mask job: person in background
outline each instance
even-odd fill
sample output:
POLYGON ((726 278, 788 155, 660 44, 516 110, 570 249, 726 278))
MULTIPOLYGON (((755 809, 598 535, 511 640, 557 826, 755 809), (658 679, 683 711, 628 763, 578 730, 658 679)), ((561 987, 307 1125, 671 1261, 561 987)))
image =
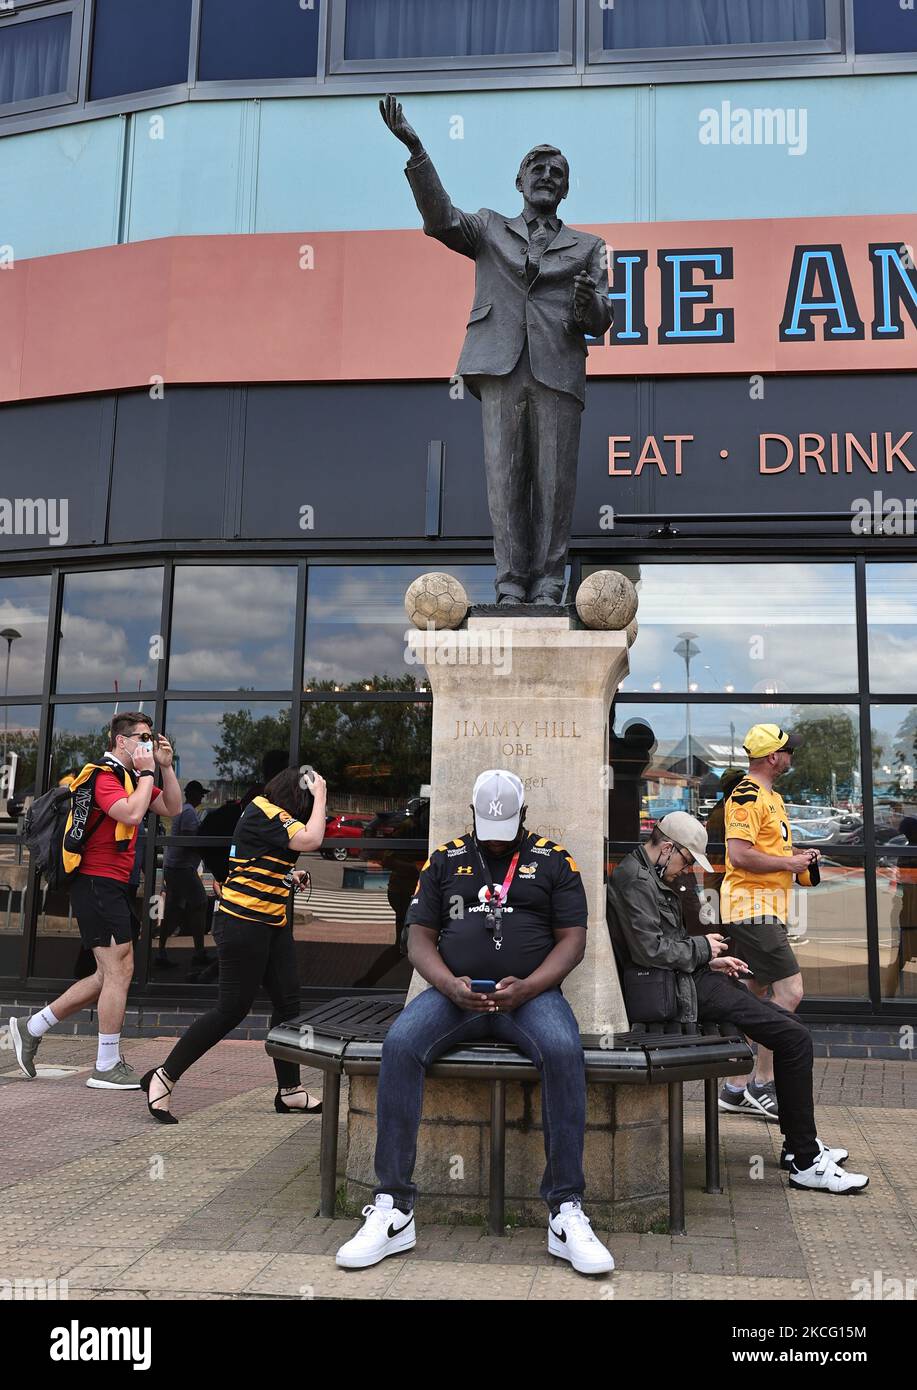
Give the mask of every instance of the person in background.
MULTIPOLYGON (((746 983, 751 992, 761 998, 769 994, 780 1007, 793 1013, 803 998, 802 975, 787 934, 795 881, 807 888, 820 854, 814 849, 794 853, 791 829, 782 797, 774 789, 774 782, 790 770, 794 751, 801 743, 800 736, 771 724, 757 724, 746 732, 744 747, 749 759, 749 773, 735 786, 725 806, 726 871, 720 889, 720 914, 723 932, 731 941, 731 954, 743 961, 750 972, 746 983)), ((750 1114, 776 1123, 779 1116, 772 1051, 759 1044, 754 1071, 737 1086, 727 1079, 721 1090, 718 1103, 720 1111, 750 1114)))
MULTIPOLYGON (((157 966, 171 968, 176 964, 167 957, 165 944, 169 936, 175 934, 190 934, 194 943, 193 965, 207 965, 208 959, 204 947, 207 913, 207 897, 198 870, 201 858, 201 850, 193 846, 169 844, 166 848, 163 859, 165 899, 165 908, 159 929, 159 947, 156 959, 157 966)), ((197 810, 206 795, 205 789, 199 781, 191 780, 186 784, 184 805, 180 814, 173 821, 170 834, 178 836, 198 835, 201 823, 197 810)))
MULTIPOLYGON (((305 873, 294 869, 300 854, 317 850, 325 834, 326 782, 316 773, 291 766, 273 778, 245 809, 235 829, 228 870, 212 925, 219 958, 219 990, 217 1006, 195 1020, 176 1044, 162 1065, 146 1073, 140 1084, 147 1095, 149 1112, 158 1123, 178 1123, 169 1110, 174 1086, 190 1066, 241 1023, 250 1010, 262 983, 273 1004, 270 1028, 292 1019, 299 1010, 299 982, 292 927, 292 888, 301 884, 305 873)), ((319 1113, 321 1108, 301 1086, 299 1065, 275 1059, 278 1086, 274 1109, 279 1113, 319 1113)))
POLYGON ((866 1175, 846 1172, 841 1166, 849 1156, 846 1149, 827 1147, 817 1136, 813 1096, 813 1046, 808 1028, 788 1011, 739 984, 748 971, 744 961, 728 954, 727 942, 718 931, 691 937, 684 928, 681 896, 672 888, 685 869, 698 865, 709 872, 706 829, 699 821, 683 811, 666 815, 653 829, 650 839, 622 859, 607 886, 607 919, 615 949, 625 965, 673 971, 678 1021, 691 1023, 708 1021, 732 1023, 769 1050, 774 1059, 780 1126, 785 1136, 780 1161, 792 1187, 841 1194, 863 1190, 869 1183, 866 1175))
POLYGON ((140 1081, 121 1055, 120 1042, 129 985, 133 974, 134 918, 131 911, 130 879, 134 868, 136 831, 148 813, 176 816, 182 808, 181 790, 174 771, 172 745, 164 735, 153 733, 151 717, 142 713, 122 713, 112 718, 103 766, 95 775, 78 870, 70 885, 70 897, 83 945, 94 954, 96 973, 78 981, 61 996, 30 1018, 10 1019, 10 1033, 19 1066, 30 1079, 36 1076, 34 1057, 44 1033, 76 1012, 97 1004, 99 1031, 96 1065, 86 1084, 89 1088, 112 1090, 139 1089, 140 1081), (157 766, 162 774, 162 788, 153 785, 157 766))

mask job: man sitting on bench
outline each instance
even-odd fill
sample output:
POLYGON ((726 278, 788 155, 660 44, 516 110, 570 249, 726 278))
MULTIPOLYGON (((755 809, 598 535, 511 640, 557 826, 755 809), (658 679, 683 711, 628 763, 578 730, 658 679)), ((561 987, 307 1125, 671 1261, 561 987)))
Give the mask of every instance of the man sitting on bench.
POLYGON ((676 971, 677 1019, 735 1023, 750 1038, 773 1050, 780 1127, 784 1136, 780 1165, 788 1171, 790 1186, 842 1194, 861 1190, 869 1184, 866 1176, 845 1171, 840 1165, 849 1157, 846 1149, 826 1147, 816 1135, 812 1082, 813 1048, 808 1028, 792 1014, 767 999, 756 997, 737 980, 749 972, 744 962, 727 954, 728 944, 722 935, 690 936, 684 927, 680 895, 669 886, 696 863, 713 872, 706 855, 707 835, 704 825, 685 812, 673 812, 659 820, 648 840, 622 859, 607 888, 608 921, 615 947, 627 963, 676 971))
POLYGON ((415 1245, 413 1172, 427 1065, 456 1045, 495 1039, 515 1046, 533 1062, 541 1074, 543 1126, 547 1165, 540 1192, 549 1207, 548 1250, 586 1275, 613 1270, 613 1257, 595 1236, 582 1209, 586 1087, 583 1050, 576 1020, 559 986, 583 958, 586 940, 587 901, 577 866, 564 848, 525 830, 524 785, 512 771, 490 770, 476 778, 472 798, 474 832, 439 846, 424 865, 407 916, 410 962, 430 986, 410 1002, 389 1030, 383 1046, 377 1096, 376 1190, 363 1227, 337 1253, 338 1266, 361 1269, 415 1245))

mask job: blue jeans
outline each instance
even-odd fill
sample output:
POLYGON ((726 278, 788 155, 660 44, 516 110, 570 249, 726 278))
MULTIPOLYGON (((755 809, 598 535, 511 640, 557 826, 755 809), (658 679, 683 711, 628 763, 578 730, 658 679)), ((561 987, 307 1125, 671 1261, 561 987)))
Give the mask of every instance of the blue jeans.
POLYGON ((509 1014, 487 1014, 464 1011, 431 986, 411 1002, 390 1028, 383 1046, 377 1097, 376 1194, 388 1193, 402 1210, 411 1210, 418 1190, 411 1181, 416 1157, 416 1140, 421 1117, 426 1067, 445 1052, 460 1044, 490 1040, 513 1044, 532 1060, 540 1073, 546 1166, 540 1194, 553 1210, 570 1197, 581 1198, 585 1185, 582 1165, 585 1121, 585 1075, 583 1049, 573 1012, 558 988, 542 993, 509 1014))

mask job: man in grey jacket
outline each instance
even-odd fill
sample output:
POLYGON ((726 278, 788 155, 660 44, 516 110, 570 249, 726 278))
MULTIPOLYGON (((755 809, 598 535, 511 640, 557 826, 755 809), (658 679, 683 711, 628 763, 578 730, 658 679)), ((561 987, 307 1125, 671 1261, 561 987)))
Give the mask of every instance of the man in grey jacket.
POLYGON ((727 943, 722 935, 690 936, 684 927, 680 896, 671 885, 697 863, 707 872, 713 872, 706 855, 707 829, 685 812, 673 812, 656 824, 649 840, 623 858, 607 888, 608 923, 617 952, 625 963, 676 971, 677 1018, 687 1023, 700 1020, 735 1023, 750 1038, 773 1050, 780 1123, 784 1138, 780 1163, 789 1173, 790 1186, 842 1194, 861 1190, 869 1184, 867 1176, 848 1172, 840 1166, 849 1156, 845 1149, 825 1147, 817 1136, 812 1086, 813 1048, 809 1031, 797 1017, 769 1000, 755 997, 738 980, 749 971, 744 962, 727 954, 727 943))
POLYGON ((556 211, 569 189, 569 166, 561 151, 550 145, 538 145, 524 157, 515 182, 524 204, 521 216, 508 217, 485 207, 472 215, 453 206, 417 133, 408 123, 396 98, 389 95, 379 104, 385 124, 412 154, 405 170, 427 234, 476 262, 475 295, 457 373, 482 402, 488 501, 493 528, 498 603, 558 604, 562 597, 575 491, 581 417, 585 396, 587 333, 601 339, 612 322, 605 246, 599 238, 564 225, 556 211))

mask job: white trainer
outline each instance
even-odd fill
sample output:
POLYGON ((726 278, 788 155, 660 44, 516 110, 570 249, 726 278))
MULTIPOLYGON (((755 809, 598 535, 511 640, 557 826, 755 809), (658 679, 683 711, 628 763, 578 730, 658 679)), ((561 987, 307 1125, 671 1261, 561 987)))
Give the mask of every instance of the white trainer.
MULTIPOLYGON (((832 1161, 839 1165, 844 1164, 849 1159, 849 1153, 845 1148, 825 1146, 821 1140, 817 1138, 819 1154, 827 1153, 832 1161)), ((792 1171, 794 1156, 792 1152, 788 1152, 784 1146, 780 1159, 780 1167, 788 1171, 792 1171)))
POLYGON ((337 1251, 336 1263, 339 1267, 353 1269, 365 1268, 376 1264, 387 1256, 409 1250, 417 1244, 413 1213, 409 1217, 394 1207, 393 1198, 387 1194, 378 1194, 373 1205, 367 1205, 361 1210, 365 1220, 360 1230, 337 1251))
POLYGON ((569 1261, 577 1272, 585 1274, 597 1274, 611 1271, 615 1267, 612 1255, 593 1233, 590 1222, 577 1201, 569 1201, 562 1204, 557 1215, 549 1218, 548 1231, 548 1249, 550 1254, 569 1261))
POLYGON ((847 1194, 865 1189, 869 1181, 868 1176, 846 1171, 833 1161, 828 1150, 823 1150, 814 1164, 805 1170, 799 1170, 794 1166, 789 1173, 789 1185, 798 1189, 826 1191, 835 1194, 847 1194))

